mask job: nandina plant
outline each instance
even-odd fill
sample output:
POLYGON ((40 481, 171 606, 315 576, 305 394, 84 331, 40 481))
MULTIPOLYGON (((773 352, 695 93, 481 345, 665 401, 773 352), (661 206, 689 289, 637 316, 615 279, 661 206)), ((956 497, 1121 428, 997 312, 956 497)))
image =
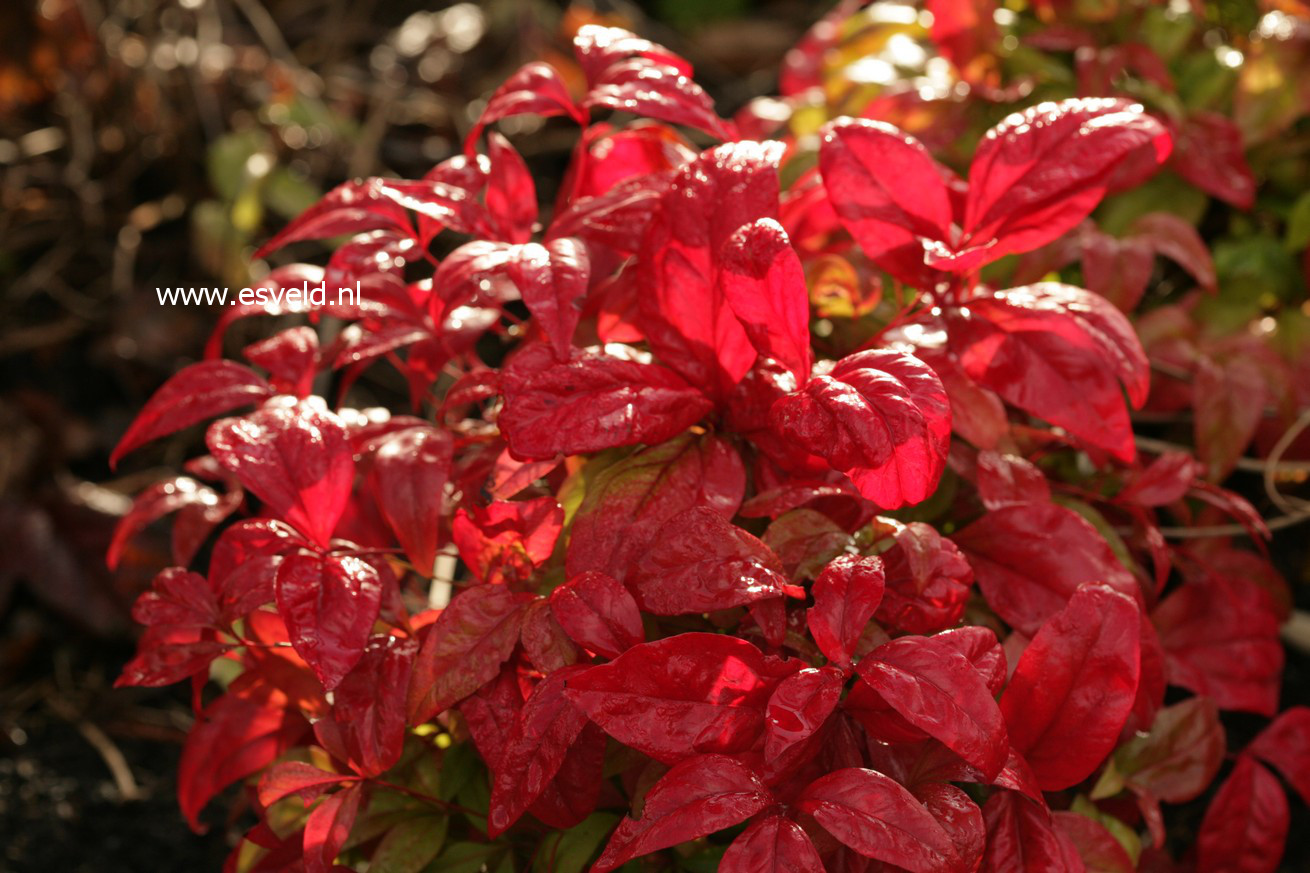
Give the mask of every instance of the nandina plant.
POLYGON ((585 26, 574 43, 587 90, 580 100, 548 64, 529 63, 493 95, 461 154, 414 181, 372 178, 340 185, 265 246, 346 236, 325 265, 277 266, 260 287, 361 286, 357 305, 257 304, 224 312, 207 357, 166 382, 124 436, 114 456, 217 415, 188 474, 147 489, 120 528, 109 561, 141 526, 174 511, 174 560, 134 609, 146 631, 120 685, 192 683, 197 717, 179 766, 179 802, 190 825, 227 786, 259 818, 230 856, 228 870, 491 870, 956 871, 1170 870, 1177 855, 1207 871, 1275 869, 1288 825, 1288 803, 1274 771, 1310 792, 1309 709, 1286 711, 1245 748, 1211 801, 1195 846, 1170 842, 1170 810, 1207 792, 1228 752, 1220 710, 1276 716, 1282 665, 1280 583, 1254 551, 1177 549, 1159 533, 1166 518, 1185 526, 1201 500, 1266 536, 1257 512, 1181 451, 1139 458, 1129 412, 1148 401, 1151 366, 1130 320, 1105 295, 1051 280, 999 288, 980 278, 990 263, 1039 250, 1077 230, 1108 193, 1138 186, 1169 158, 1175 137, 1139 103, 1115 97, 1036 103, 988 130, 959 176, 917 139, 883 121, 838 117, 813 137, 770 139, 760 114, 722 120, 680 56, 623 30, 585 26), (553 211, 539 217, 533 176, 494 123, 519 113, 565 117, 582 129, 553 211), (363 369, 386 361, 406 377, 410 409, 352 408, 351 387, 363 369), (310 317, 242 350, 248 365, 219 357, 231 322, 256 313, 310 317), (326 344, 314 327, 321 315, 349 322, 326 344), (335 373, 337 403, 311 393, 335 373))

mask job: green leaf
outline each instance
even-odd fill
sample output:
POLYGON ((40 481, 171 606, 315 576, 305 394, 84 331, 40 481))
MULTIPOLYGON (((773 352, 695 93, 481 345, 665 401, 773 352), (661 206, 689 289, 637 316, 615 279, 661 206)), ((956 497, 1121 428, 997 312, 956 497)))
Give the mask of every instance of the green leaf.
POLYGON ((369 867, 370 873, 418 873, 438 855, 444 842, 448 826, 448 819, 443 815, 423 815, 402 821, 387 832, 377 847, 369 867))
POLYGON ((448 845, 445 849, 426 869, 428 873, 481 873, 485 869, 493 869, 505 859, 508 847, 502 844, 467 842, 456 842, 448 845))
POLYGON ((1310 191, 1304 193, 1296 200, 1289 213, 1285 238, 1285 246, 1288 251, 1296 252, 1310 245, 1310 191))
POLYGON ((577 825, 564 831, 551 833, 542 842, 537 854, 534 869, 549 870, 553 873, 581 873, 597 852, 605 838, 618 822, 621 816, 611 813, 597 812, 589 816, 577 825))

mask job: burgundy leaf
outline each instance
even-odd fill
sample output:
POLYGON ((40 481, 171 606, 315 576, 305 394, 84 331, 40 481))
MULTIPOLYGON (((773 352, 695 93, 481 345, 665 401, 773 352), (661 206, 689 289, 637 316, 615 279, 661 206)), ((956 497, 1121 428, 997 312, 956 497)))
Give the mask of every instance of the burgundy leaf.
POLYGON ((1071 840, 1055 827, 1051 814, 1046 808, 1014 791, 1000 791, 990 797, 982 809, 988 837, 980 873, 1086 873, 1086 868, 1071 840))
POLYGON ((639 57, 610 64, 594 76, 588 93, 582 104, 585 109, 600 107, 620 111, 699 129, 720 140, 734 139, 733 126, 717 116, 711 97, 683 71, 674 66, 639 57))
POLYGON ((427 425, 403 429, 389 434, 378 443, 370 469, 369 481, 379 509, 399 541, 416 570, 423 576, 431 575, 439 546, 446 486, 449 478, 454 443, 448 432, 427 425))
POLYGON ((1204 240, 1194 226, 1173 213, 1165 212, 1154 212, 1137 218, 1130 229, 1134 236, 1147 242, 1157 254, 1167 257, 1186 270, 1203 289, 1212 292, 1217 291, 1217 280, 1212 256, 1204 240))
POLYGON ((530 603, 524 612, 521 639, 527 660, 544 675, 549 675, 560 669, 578 663, 581 653, 554 616, 548 599, 541 598, 530 603))
POLYGON ((910 355, 889 350, 871 350, 855 353, 825 368, 816 368, 816 375, 801 390, 776 402, 770 412, 770 426, 777 434, 826 459, 832 468, 846 473, 865 496, 882 508, 892 509, 921 502, 934 491, 944 469, 950 430, 950 407, 941 382, 929 367, 910 355))
POLYGON ((722 857, 718 868, 721 873, 825 873, 822 861, 810 838, 800 826, 781 815, 777 814, 755 820, 744 832, 737 837, 722 857))
POLYGON ((579 302, 587 290, 591 267, 586 250, 575 238, 553 239, 544 245, 530 243, 518 249, 509 265, 509 275, 518 288, 529 311, 548 339, 560 361, 568 361, 572 337, 580 316, 579 302))
POLYGON ((215 590, 205 577, 177 566, 161 571, 153 580, 151 590, 142 593, 133 606, 132 614, 135 621, 146 626, 164 625, 196 628, 219 627, 222 621, 215 590))
POLYGON ((114 467, 123 455, 152 440, 247 404, 258 404, 275 393, 267 381, 249 368, 231 361, 204 361, 186 367, 173 376, 159 388, 146 404, 111 453, 110 464, 114 467))
POLYGON ((633 254, 640 249, 650 223, 673 179, 673 170, 669 170, 620 180, 601 194, 579 197, 555 215, 547 235, 550 240, 565 237, 579 237, 588 243, 606 246, 623 255, 633 254))
POLYGON ((974 570, 956 545, 928 524, 913 522, 895 531, 895 545, 882 555, 887 585, 875 616, 883 624, 909 633, 924 634, 955 626, 960 621, 974 578, 974 570))
POLYGON ((630 648, 612 662, 596 666, 571 679, 564 694, 613 738, 668 764, 694 755, 714 752, 731 753, 747 751, 762 738, 766 703, 780 680, 797 671, 802 664, 764 656, 754 645, 740 638, 704 633, 685 633, 630 648))
POLYGON ((1263 416, 1269 390, 1266 376, 1256 361, 1239 356, 1220 363, 1204 358, 1199 360, 1192 386, 1192 405, 1195 413, 1194 424, 1197 455, 1205 465, 1206 476, 1211 482, 1220 483, 1234 468, 1255 435, 1263 416))
POLYGON ((951 837, 959 857, 961 870, 976 870, 981 860, 986 842, 986 828, 981 809, 964 791, 952 785, 936 783, 926 783, 913 789, 912 793, 937 820, 951 837))
POLYGON ((1214 702, 1207 697, 1194 697, 1159 711, 1148 733, 1139 732, 1116 749, 1110 767, 1093 793, 1094 798, 1113 795, 1122 785, 1148 802, 1184 803, 1197 797, 1209 786, 1222 764, 1226 750, 1225 734, 1214 702))
POLYGON ((1094 873, 1133 873, 1137 868, 1127 850, 1103 824, 1089 817, 1075 812, 1060 811, 1052 814, 1053 822, 1061 833, 1073 844, 1088 870, 1094 873))
POLYGON ((642 610, 657 615, 679 615, 724 609, 780 596, 788 582, 779 559, 768 546, 727 520, 711 507, 697 506, 672 518, 660 528, 643 557, 625 580, 642 610))
POLYGON ((830 562, 813 584, 814 605, 808 612, 808 625, 817 645, 827 658, 843 670, 849 670, 860 637, 882 600, 885 583, 884 568, 880 558, 843 555, 830 562))
POLYGON ((1140 611, 1130 598, 1101 583, 1090 583, 1080 586, 1064 608, 1043 626, 1022 654, 1000 704, 1012 745, 1028 762, 1044 791, 1068 788, 1088 777, 1113 749, 1132 708, 1140 674, 1140 611))
POLYGON ((741 822, 767 807, 772 802, 768 790, 746 766, 724 755, 704 755, 677 763, 646 794, 640 819, 624 819, 614 833, 600 858, 591 869, 592 873, 608 873, 630 860, 664 848, 690 841, 741 822))
POLYGON ((360 773, 371 776, 379 775, 394 766, 402 753, 406 729, 405 696, 418 647, 415 640, 380 634, 371 637, 359 662, 342 680, 333 693, 333 717, 339 729, 352 766, 360 773))
POLYGON ((257 795, 261 806, 268 807, 292 794, 297 794, 307 804, 332 787, 345 782, 358 781, 358 776, 330 772, 313 765, 296 761, 284 761, 276 764, 264 772, 259 781, 257 795))
POLYGON ((996 510, 1008 505, 1043 502, 1050 499, 1050 486, 1043 472, 1029 461, 1019 456, 1001 454, 990 449, 978 452, 976 473, 979 496, 988 510, 996 510))
POLYGON ((285 330, 267 339, 252 344, 243 349, 243 355, 251 362, 269 371, 270 376, 277 391, 303 397, 310 395, 319 362, 319 346, 317 334, 312 327, 301 326, 285 330))
POLYGON ((522 158, 502 135, 494 132, 488 135, 488 152, 489 166, 484 193, 487 211, 500 228, 500 238, 508 242, 519 244, 526 243, 531 237, 537 213, 537 198, 535 185, 530 172, 522 158))
POLYGON ((501 665, 510 657, 519 639, 523 607, 534 596, 513 593, 506 586, 483 584, 457 595, 427 632, 415 664, 408 691, 407 708, 411 724, 427 721, 476 691, 499 673, 501 665))
POLYGON ((866 857, 896 865, 914 873, 946 873, 960 869, 960 861, 950 835, 925 807, 904 787, 877 771, 858 768, 847 768, 830 773, 809 785, 796 800, 799 811, 811 814, 828 831, 843 843, 866 857))
POLYGON ((208 430, 207 443, 213 456, 239 479, 244 487, 264 501, 272 512, 308 536, 319 546, 327 545, 349 499, 354 473, 354 460, 339 418, 307 400, 285 405, 270 405, 246 417, 218 421, 208 430))
POLYGON ((584 126, 587 121, 586 112, 575 104, 558 72, 551 65, 541 62, 532 62, 523 66, 508 78, 490 97, 484 110, 466 139, 466 150, 470 155, 484 127, 505 118, 526 114, 548 117, 567 115, 584 126))
POLYGON ((781 226, 772 218, 762 218, 739 229, 726 242, 719 267, 718 282, 725 298, 760 355, 778 360, 802 384, 809 378, 811 366, 808 295, 801 263, 781 226))
POLYGON ((1238 757, 1237 764, 1212 801, 1201 824, 1197 841, 1198 873, 1270 873, 1277 869, 1282 858, 1289 825, 1290 813, 1286 797, 1276 777, 1252 757, 1244 754, 1238 757))
POLYGON ((163 687, 202 674, 207 675, 211 662, 217 657, 231 650, 233 646, 214 640, 212 635, 199 628, 166 624, 148 628, 137 642, 137 654, 123 668, 113 686, 163 687))
POLYGON ((953 537, 968 557, 987 602, 1004 621, 1028 635, 1034 635, 1048 618, 1062 610, 1079 586, 1087 582, 1103 582, 1123 593, 1137 597, 1138 582, 1120 563, 1109 546, 1092 525, 1072 510, 1050 502, 1009 506, 990 512, 953 537))
POLYGON ((534 346, 522 350, 501 373, 506 404, 498 421, 514 456, 526 459, 548 459, 560 454, 576 454, 641 443, 656 444, 670 440, 706 414, 712 406, 702 393, 671 370, 650 362, 643 353, 623 346, 608 346, 601 350, 575 351, 566 362, 555 362, 545 346, 534 346))
POLYGON ((774 762, 789 750, 816 735, 837 707, 844 685, 842 674, 831 666, 817 669, 808 668, 789 676, 778 685, 767 704, 766 715, 764 754, 767 761, 774 762))
POLYGON ((1310 707, 1294 706, 1282 713, 1258 735, 1249 748, 1249 752, 1275 768, 1285 777, 1306 802, 1310 804, 1310 707))
POLYGON ((644 642, 641 616, 635 600, 625 586, 606 574, 596 571, 587 571, 573 578, 553 591, 550 596, 551 609, 557 621, 577 644, 606 658, 615 658, 631 647, 644 642))
POLYGON ((382 593, 381 578, 373 566, 356 557, 331 555, 324 557, 302 553, 286 557, 278 566, 275 583, 278 609, 286 623, 296 652, 308 663, 328 690, 333 690, 362 657, 374 623, 378 617, 382 593))
POLYGON ((1186 180, 1207 193, 1241 209, 1251 210, 1255 200, 1256 185, 1251 169, 1245 157, 1241 131, 1233 121, 1222 115, 1210 112, 1197 112, 1185 119, 1177 132, 1172 167, 1186 180))

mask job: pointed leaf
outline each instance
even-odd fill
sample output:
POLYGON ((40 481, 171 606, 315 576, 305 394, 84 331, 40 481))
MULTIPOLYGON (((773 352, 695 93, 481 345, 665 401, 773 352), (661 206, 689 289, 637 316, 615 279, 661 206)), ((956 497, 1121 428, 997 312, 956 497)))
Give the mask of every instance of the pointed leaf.
POLYGON ((449 477, 454 444, 449 433, 434 427, 424 426, 408 428, 389 434, 377 445, 370 470, 369 481, 379 508, 416 569, 423 576, 431 575, 439 545, 446 486, 449 477))
POLYGON ((809 378, 811 366, 808 295, 801 263, 781 226, 772 218, 762 218, 737 230, 726 242, 719 267, 718 282, 727 301, 759 354, 777 360, 802 384, 809 378))
POLYGON ((825 873, 822 861, 810 838, 800 826, 780 814, 755 820, 731 845, 723 856, 719 866, 720 873, 825 873))
POLYGON ((382 589, 381 577, 373 566, 356 557, 332 555, 324 557, 302 553, 286 557, 278 566, 275 583, 278 608, 291 634, 291 642, 296 651, 311 667, 327 689, 332 690, 361 658, 380 608, 382 589))
POLYGON ((866 626, 873 616, 883 596, 885 579, 881 558, 843 555, 830 562, 813 584, 814 605, 808 612, 808 625, 817 645, 827 658, 843 670, 849 670, 856 646, 866 626))
POLYGON ((1290 813, 1284 792, 1276 777, 1249 755, 1240 755, 1234 769, 1213 799, 1202 822, 1197 843, 1198 873, 1269 873, 1277 869, 1282 858, 1289 825, 1290 813))
POLYGON ((633 646, 641 644, 644 640, 640 611, 630 592, 612 577, 597 571, 587 571, 571 579, 550 594, 550 605, 555 618, 578 645, 612 660, 633 646))
POLYGON ((552 239, 544 245, 530 243, 519 248, 509 264, 509 276, 519 289, 524 303, 545 334, 558 359, 568 361, 572 337, 580 316, 580 300, 587 291, 590 274, 590 264, 586 248, 577 240, 570 238, 552 239))

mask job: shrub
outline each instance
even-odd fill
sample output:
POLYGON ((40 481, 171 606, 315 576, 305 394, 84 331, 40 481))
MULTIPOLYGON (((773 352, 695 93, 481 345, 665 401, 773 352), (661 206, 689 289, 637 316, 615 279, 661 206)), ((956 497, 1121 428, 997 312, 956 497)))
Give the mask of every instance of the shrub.
MULTIPOLYGON (((679 56, 623 30, 586 26, 575 41, 583 99, 546 63, 526 65, 492 96, 462 153, 415 181, 375 178, 340 185, 264 247, 344 236, 325 266, 277 266, 260 287, 361 286, 362 301, 313 307, 302 298, 228 309, 205 360, 181 370, 149 402, 114 453, 251 405, 208 426, 206 454, 138 499, 109 556, 143 525, 174 511, 174 559, 134 609, 146 631, 120 685, 193 683, 197 714, 179 769, 181 809, 193 827, 216 794, 237 781, 259 820, 232 854, 231 870, 559 870, 663 869, 745 871, 1167 870, 1184 853, 1202 870, 1274 870, 1288 829, 1288 802, 1271 766, 1304 795, 1310 788, 1306 708, 1285 711, 1244 748, 1211 800, 1195 846, 1172 842, 1167 805, 1196 800, 1216 781, 1228 749, 1221 710, 1277 716, 1288 589, 1263 555, 1236 547, 1230 526, 1260 542, 1270 531, 1249 501, 1221 484, 1253 442, 1269 451, 1271 476, 1307 421, 1292 347, 1223 327, 1285 316, 1301 285, 1252 309, 1225 285, 1264 237, 1233 235, 1229 265, 1213 259, 1194 223, 1255 205, 1256 188, 1240 144, 1267 142, 1299 118, 1241 77, 1306 40, 1304 22, 1265 16, 1241 70, 1197 96, 1175 85, 1171 68, 1196 73, 1204 22, 1171 6, 1078 7, 1089 19, 1048 25, 1054 2, 1018 17, 971 3, 929 2, 933 18, 843 4, 790 54, 777 99, 723 120, 679 56), (534 177, 494 123, 525 112, 583 126, 552 215, 538 216, 534 177), (244 348, 249 366, 218 357, 229 324, 257 312, 348 321, 329 343, 303 323, 244 348), (386 360, 406 377, 414 414, 351 407, 345 400, 361 370, 386 360), (919 65, 927 78, 875 88, 848 70, 856 51, 864 64, 919 65), (1174 433, 1193 409, 1199 462, 1174 433), (336 373, 336 408, 313 391, 336 373)), ((1271 187, 1265 228, 1287 219, 1291 206, 1271 187)))

